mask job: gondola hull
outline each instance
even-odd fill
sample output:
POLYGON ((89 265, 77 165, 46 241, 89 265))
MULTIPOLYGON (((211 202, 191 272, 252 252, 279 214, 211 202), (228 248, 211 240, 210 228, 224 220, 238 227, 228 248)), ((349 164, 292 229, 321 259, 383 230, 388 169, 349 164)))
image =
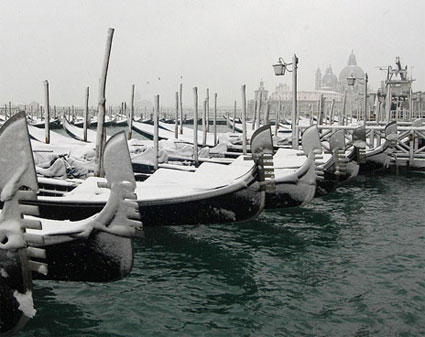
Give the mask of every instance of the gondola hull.
MULTIPOLYGON (((159 226, 182 225, 209 224, 244 221, 252 218, 258 215, 263 209, 265 200, 264 192, 260 191, 258 182, 253 179, 246 186, 242 186, 238 189, 230 192, 216 195, 210 197, 194 198, 183 198, 176 200, 160 200, 154 201, 146 200, 138 200, 139 210, 141 216, 141 220, 144 226, 159 226)), ((63 220, 68 219, 74 221, 81 220, 99 212, 104 207, 104 203, 87 201, 69 202, 38 199, 40 200, 25 203, 35 204, 39 206, 39 212, 41 217, 50 219, 63 220)))
POLYGON ((296 180, 280 180, 277 178, 275 182, 275 191, 266 191, 266 203, 265 208, 284 208, 302 206, 310 202, 314 197, 316 189, 316 181, 315 164, 312 158, 308 158, 303 166, 298 171, 298 175, 296 180))
POLYGON ((133 248, 132 239, 115 235, 105 232, 96 231, 90 235, 88 239, 80 239, 44 246, 43 247, 46 251, 46 259, 43 260, 48 266, 49 270, 47 275, 43 275, 38 273, 34 274, 34 279, 87 282, 110 282, 123 279, 130 273, 133 265, 133 248))

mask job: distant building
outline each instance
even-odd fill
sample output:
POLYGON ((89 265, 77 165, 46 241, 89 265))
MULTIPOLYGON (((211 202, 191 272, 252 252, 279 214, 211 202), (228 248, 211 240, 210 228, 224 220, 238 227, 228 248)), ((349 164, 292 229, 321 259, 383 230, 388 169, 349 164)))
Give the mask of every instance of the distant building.
MULTIPOLYGON (((347 64, 341 71, 338 77, 334 74, 330 64, 327 69, 323 78, 321 74, 320 68, 317 69, 315 76, 315 89, 322 91, 333 91, 344 92, 345 89, 348 89, 347 77, 353 76, 357 78, 364 78, 365 74, 362 68, 357 65, 357 61, 353 51, 352 51, 349 57, 347 64)), ((353 93, 359 93, 363 92, 364 84, 360 83, 362 81, 356 81, 353 89, 352 90, 353 93)))
MULTIPOLYGON (((356 57, 353 50, 349 56, 347 64, 340 72, 338 77, 333 71, 330 64, 326 69, 323 76, 319 67, 315 74, 315 91, 297 91, 297 95, 298 109, 300 113, 308 115, 312 113, 317 113, 318 105, 321 95, 325 100, 325 105, 330 106, 334 100, 334 106, 335 110, 341 110, 345 89, 350 96, 349 108, 356 105, 355 101, 360 101, 363 97, 364 85, 361 80, 355 82, 354 87, 348 87, 347 78, 353 75, 357 78, 365 78, 365 73, 357 64, 356 57)), ((268 102, 272 105, 272 111, 278 105, 282 106, 285 112, 289 113, 291 111, 292 91, 288 85, 280 83, 270 95, 268 102)), ((255 100, 258 101, 260 94, 264 102, 268 97, 268 92, 264 87, 263 81, 260 81, 260 87, 255 92, 255 99, 250 101, 248 105, 250 113, 255 110, 255 100)), ((262 107, 266 106, 262 102, 262 107)))
POLYGON ((259 88, 256 90, 255 91, 255 100, 259 100, 261 96, 262 101, 267 101, 268 97, 268 89, 267 91, 264 87, 264 83, 261 79, 259 88))

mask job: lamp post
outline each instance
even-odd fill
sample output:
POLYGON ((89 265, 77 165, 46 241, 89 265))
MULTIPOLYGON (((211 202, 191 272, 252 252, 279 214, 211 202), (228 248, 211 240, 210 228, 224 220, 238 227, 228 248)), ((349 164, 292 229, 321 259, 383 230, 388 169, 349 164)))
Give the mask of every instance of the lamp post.
MULTIPOLYGON (((292 59, 292 63, 287 63, 280 57, 277 64, 273 65, 274 71, 276 76, 283 76, 286 71, 292 72, 292 112, 291 117, 292 121, 291 126, 292 124, 292 146, 294 149, 298 149, 298 143, 299 139, 298 134, 298 124, 297 101, 297 71, 298 59, 295 53, 292 59), (292 65, 292 71, 287 67, 292 65)), ((278 121, 275 122, 278 123, 278 121)))
POLYGON ((369 74, 365 73, 365 77, 363 78, 356 77, 353 73, 350 77, 347 77, 347 82, 348 86, 354 86, 356 81, 357 79, 361 85, 364 84, 364 121, 365 125, 366 123, 367 104, 367 91, 368 79, 368 75, 369 74))

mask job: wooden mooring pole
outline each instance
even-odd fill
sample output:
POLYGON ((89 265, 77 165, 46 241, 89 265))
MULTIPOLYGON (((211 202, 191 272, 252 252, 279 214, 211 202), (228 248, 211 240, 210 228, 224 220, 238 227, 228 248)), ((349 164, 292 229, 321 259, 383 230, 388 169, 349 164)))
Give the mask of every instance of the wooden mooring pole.
POLYGON ((45 143, 48 144, 50 143, 50 131, 49 124, 50 120, 49 91, 49 84, 47 80, 44 81, 45 102, 45 116, 44 114, 45 122, 45 143))
POLYGON ((135 84, 132 84, 131 98, 130 107, 130 113, 128 117, 128 139, 131 139, 132 137, 132 125, 134 117, 134 104, 135 88, 135 84))
POLYGON ((159 95, 156 95, 154 99, 154 106, 155 104, 154 111, 154 140, 153 138, 154 146, 154 169, 157 170, 158 168, 158 163, 159 143, 159 116, 160 112, 159 103, 159 95))
POLYGON ((193 87, 194 101, 194 114, 193 119, 194 117, 193 132, 193 158, 196 166, 197 164, 198 166, 198 98, 197 87, 193 87))
POLYGON ((246 85, 242 85, 241 91, 242 95, 242 124, 243 144, 242 142, 243 150, 243 154, 246 155, 247 153, 247 137, 246 118, 247 109, 246 94, 246 85))
POLYGON ((179 94, 177 91, 175 94, 176 101, 175 102, 176 105, 175 106, 175 138, 178 139, 179 130, 178 129, 178 125, 179 107, 179 94))
POLYGON ((206 146, 207 132, 207 119, 206 121, 207 115, 207 99, 204 100, 203 111, 202 121, 203 127, 203 135, 202 146, 204 147, 206 146))
POLYGON ((184 84, 180 83, 179 94, 180 112, 180 134, 183 134, 183 110, 182 95, 183 85, 184 84))
POLYGON ((214 96, 214 115, 213 119, 214 135, 214 146, 218 145, 217 144, 217 126, 216 122, 217 114, 217 93, 215 93, 214 96))
POLYGON ((104 139, 106 139, 106 131, 104 125, 106 109, 106 82, 111 50, 114 32, 114 28, 109 28, 108 31, 106 47, 102 72, 100 80, 99 93, 98 118, 96 142, 95 159, 95 176, 99 177, 104 175, 103 168, 104 139))
POLYGON ((83 121, 83 141, 86 142, 87 142, 87 130, 88 126, 89 110, 89 87, 86 87, 85 100, 85 105, 83 121))
POLYGON ((233 118, 232 131, 234 133, 235 133, 235 129, 236 117, 237 101, 235 99, 234 104, 233 118))

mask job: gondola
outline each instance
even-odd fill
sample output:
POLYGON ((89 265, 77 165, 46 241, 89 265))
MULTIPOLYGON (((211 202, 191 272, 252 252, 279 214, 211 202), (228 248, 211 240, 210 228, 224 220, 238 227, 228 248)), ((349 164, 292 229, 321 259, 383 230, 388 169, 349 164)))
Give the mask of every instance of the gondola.
POLYGON ((32 299, 33 277, 42 279, 89 282, 106 282, 121 279, 131 271, 133 258, 132 239, 141 228, 134 192, 135 183, 132 171, 124 132, 113 137, 105 146, 104 166, 106 178, 105 186, 111 189, 110 195, 105 207, 91 217, 77 222, 40 219, 37 206, 24 205, 25 201, 36 200, 37 183, 25 115, 24 113, 19 113, 9 119, 0 131, 0 156, 6 160, 0 161, 0 187, 3 206, 0 218, 0 334, 5 337, 18 332, 35 313, 32 299))
MULTIPOLYGON (((142 182, 137 182, 136 192, 139 211, 144 226, 155 226, 236 222, 251 219, 260 213, 264 206, 264 191, 260 188, 262 179, 261 174, 263 168, 257 163, 260 161, 246 160, 241 156, 229 165, 224 165, 213 163, 202 163, 195 172, 187 172, 160 168, 146 180, 142 182)), ((62 197, 41 197, 36 201, 28 201, 24 203, 38 206, 41 216, 46 218, 78 220, 95 214, 103 207, 108 197, 108 192, 101 189, 97 185, 105 179, 93 177, 86 180, 76 188, 62 197)), ((251 141, 251 147, 255 144, 261 151, 272 148, 270 126, 258 129, 251 141), (270 138, 263 137, 266 133, 270 138)))

